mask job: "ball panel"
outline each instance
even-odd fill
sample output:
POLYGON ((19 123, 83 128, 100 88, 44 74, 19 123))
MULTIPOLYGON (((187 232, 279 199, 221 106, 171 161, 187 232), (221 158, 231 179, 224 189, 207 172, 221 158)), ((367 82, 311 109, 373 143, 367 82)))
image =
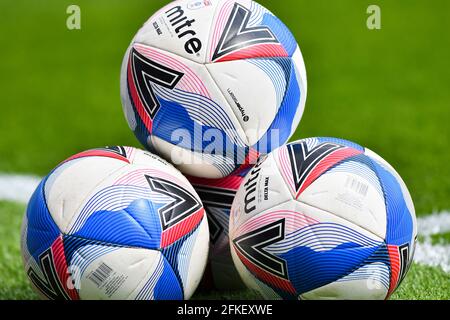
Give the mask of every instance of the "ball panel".
MULTIPOLYGON (((164 204, 157 204, 147 199, 135 199, 125 209, 109 210, 101 210, 92 212, 89 216, 83 217, 83 221, 80 219, 75 223, 74 228, 70 233, 77 237, 88 239, 95 239, 109 244, 122 245, 152 249, 160 248, 161 242, 160 238, 162 233, 159 217, 156 215, 149 215, 149 212, 163 208, 164 204)), ((117 198, 127 195, 131 188, 129 187, 122 187, 114 189, 109 188, 102 192, 102 195, 108 192, 114 192, 117 198)), ((146 192, 143 190, 135 190, 135 192, 146 192)), ((107 201, 112 200, 108 197, 107 201)))
POLYGON ((226 177, 236 170, 237 166, 233 161, 234 152, 228 155, 214 154, 206 154, 199 152, 194 152, 188 149, 174 145, 153 135, 151 138, 152 144, 161 156, 175 164, 179 170, 188 175, 204 178, 215 179, 226 177))
POLYGON ((250 270, 246 267, 238 255, 236 249, 231 245, 231 253, 233 261, 240 276, 242 281, 246 286, 249 289, 260 295, 265 299, 270 300, 278 300, 283 299, 276 291, 253 275, 250 270))
POLYGON ((366 149, 358 144, 347 140, 338 138, 330 137, 320 137, 316 138, 304 139, 305 140, 315 140, 319 143, 326 143, 328 142, 337 144, 360 151, 362 153, 364 153, 366 149))
POLYGON ((415 214, 407 208, 412 205, 412 200, 408 207, 409 197, 404 195, 406 188, 402 180, 397 178, 398 174, 387 166, 381 164, 376 160, 372 160, 375 169, 378 175, 384 191, 387 211, 387 221, 386 242, 388 245, 392 269, 391 276, 391 283, 388 295, 391 295, 405 277, 412 263, 414 254, 417 234, 415 214))
POLYGON ((45 184, 48 178, 45 178, 36 189, 28 205, 22 228, 21 244, 22 248, 22 254, 26 273, 36 291, 42 297, 46 299, 78 299, 78 295, 76 291, 68 286, 69 274, 67 271, 67 263, 61 249, 61 232, 52 217, 48 209, 44 192, 45 184))
POLYGON ((202 179, 189 177, 190 181, 199 195, 205 207, 207 215, 210 234, 210 248, 207 271, 202 280, 203 287, 207 289, 214 288, 220 290, 236 290, 245 289, 242 281, 234 265, 231 257, 229 241, 229 221, 231 205, 247 171, 244 171, 239 174, 234 175, 221 179, 202 179))
MULTIPOLYGON (((73 160, 89 157, 104 157, 113 159, 120 160, 126 163, 130 163, 129 159, 128 159, 125 147, 104 147, 106 148, 101 148, 89 150, 82 152, 71 157, 64 161, 63 163, 69 162, 73 160)), ((132 150, 129 147, 128 150, 132 150)))
POLYGON ((389 258, 389 249, 383 242, 367 259, 357 266, 349 273, 331 283, 305 293, 300 296, 301 299, 324 299, 377 300, 381 300, 386 298, 390 287, 391 265, 389 258))
POLYGON ((93 191, 92 195, 80 209, 79 214, 74 221, 69 233, 85 238, 101 240, 108 243, 155 249, 168 246, 189 232, 194 227, 199 224, 204 214, 204 210, 199 199, 194 190, 183 176, 171 174, 172 167, 168 167, 169 171, 156 169, 151 169, 147 166, 130 165, 117 175, 106 180, 93 191), (148 214, 152 211, 156 214, 148 214))
POLYGON ((242 0, 236 1, 221 1, 221 7, 216 10, 216 14, 212 28, 208 57, 209 62, 219 62, 260 57, 277 57, 292 56, 295 50, 296 42, 292 34, 281 21, 268 10, 254 1, 242 0))
MULTIPOLYGON (((417 238, 417 223, 413 201, 406 185, 401 177, 391 165, 377 154, 369 149, 366 148, 366 154, 378 163, 394 177, 400 186, 405 204, 412 221, 412 227, 411 238, 408 244, 398 245, 388 244, 389 248, 392 272, 391 273, 391 282, 388 297, 398 287, 405 276, 413 260, 417 238)), ((405 213, 406 217, 409 215, 405 213)))
POLYGON ((384 195, 376 175, 370 168, 360 162, 349 160, 341 163, 321 176, 302 192, 297 200, 321 209, 330 212, 342 218, 346 219, 384 239, 386 232, 386 207, 384 199, 384 195))
MULTIPOLYGON (((202 278, 207 262, 209 247, 209 231, 207 217, 205 215, 196 232, 186 241, 180 252, 184 258, 190 257, 188 261, 181 263, 180 259, 180 265, 185 265, 186 271, 182 273, 184 276, 182 280, 184 291, 184 295, 185 299, 190 299, 198 286, 202 278)), ((183 268, 182 266, 179 270, 183 268)))
POLYGON ((308 300, 316 300, 318 299, 325 300, 381 300, 385 299, 387 292, 385 281, 385 274, 389 274, 389 268, 385 265, 381 263, 372 263, 364 266, 352 273, 336 281, 316 289, 312 290, 301 295, 299 299, 308 300))
POLYGON ((403 191, 399 182, 394 175, 387 170, 376 161, 373 160, 372 163, 381 183, 385 196, 387 215, 387 223, 386 242, 389 244, 398 245, 402 245, 406 243, 410 243, 415 238, 414 231, 414 222, 415 218, 409 210, 403 195, 403 191))
MULTIPOLYGON (((289 73, 286 77, 281 61, 279 65, 276 61, 252 59, 226 62, 207 65, 208 70, 220 89, 223 95, 227 100, 246 135, 246 141, 248 145, 253 145, 257 143, 269 127, 277 113, 278 109, 282 102, 289 79, 289 73), (255 87, 255 79, 258 79, 258 85, 255 87)), ((288 60, 285 64, 289 64, 288 60)))
MULTIPOLYGON (((100 240, 106 243, 133 246, 154 249, 166 246, 180 238, 200 222, 204 214, 200 200, 186 178, 181 175, 173 166, 153 155, 142 151, 129 152, 134 163, 113 171, 112 175, 106 178, 106 171, 100 180, 88 170, 90 176, 86 178, 98 183, 88 192, 90 186, 81 188, 84 192, 82 201, 76 189, 71 189, 79 198, 73 199, 69 191, 59 196, 59 201, 68 204, 77 203, 76 211, 66 216, 66 228, 65 233, 88 239, 100 240), (192 203, 192 207, 186 208, 186 212, 178 212, 176 204, 184 199, 186 206, 192 203), (184 217, 176 226, 170 223, 178 213, 184 217), (162 209, 166 215, 162 216, 147 214, 162 209), (163 221, 167 220, 165 226, 163 221)), ((69 171, 64 165, 59 168, 65 180, 60 181, 57 188, 67 189, 65 184, 84 177, 76 170, 84 170, 84 166, 78 167, 69 167, 69 171)), ((81 161, 90 166, 94 157, 70 161, 81 161)), ((53 194, 49 188, 49 195, 53 194)), ((102 161, 96 165, 101 166, 102 161)))
POLYGON ((371 150, 365 147, 365 154, 376 161, 391 174, 395 177, 397 181, 400 185, 405 202, 408 209, 413 218, 413 232, 414 236, 417 235, 417 225, 415 217, 415 210, 413 202, 409 191, 404 181, 395 169, 385 160, 377 154, 371 150))
MULTIPOLYGON (((155 119, 155 128, 153 132, 154 136, 179 147, 195 152, 203 153, 209 155, 215 154, 232 159, 235 155, 240 154, 245 156, 246 150, 245 138, 244 133, 238 124, 234 124, 230 121, 232 112, 227 113, 223 113, 216 110, 210 111, 206 108, 201 108, 201 99, 194 98, 191 105, 197 114, 196 116, 189 114, 188 103, 182 105, 177 103, 172 100, 161 100, 162 106, 155 119), (228 123, 218 123, 222 117, 228 123)), ((184 98, 184 95, 179 96, 184 98)))
POLYGON ((142 134, 146 132, 143 122, 138 130, 138 116, 137 112, 134 108, 133 104, 130 97, 130 93, 128 89, 127 82, 128 73, 127 72, 129 59, 129 55, 131 51, 131 47, 132 46, 128 47, 121 64, 120 83, 120 92, 122 104, 122 108, 124 113, 125 118, 130 129, 134 132, 136 136, 143 145, 146 145, 146 137, 142 134), (143 139, 144 143, 140 140, 143 139))
POLYGON ((273 154, 261 158, 256 165, 250 171, 245 178, 237 193, 232 206, 230 217, 230 234, 234 228, 238 228, 249 219, 261 212, 272 208, 281 203, 288 202, 292 197, 283 179, 279 173, 273 154))
POLYGON ((281 148, 278 153, 278 158, 280 165, 280 170, 290 189, 294 195, 294 198, 298 198, 317 178, 343 161, 351 158, 362 153, 362 151, 340 144, 331 142, 322 142, 318 139, 313 138, 311 139, 306 139, 295 142, 281 148))
POLYGON ((134 296, 135 300, 183 300, 183 294, 181 286, 177 277, 170 265, 163 255, 159 253, 155 270, 150 273, 150 276, 143 286, 138 286, 130 298, 134 296))
POLYGON ((130 162, 135 166, 144 168, 148 168, 150 162, 152 169, 157 170, 164 171, 176 176, 180 176, 179 171, 175 169, 173 165, 160 157, 150 152, 133 148, 134 152, 132 158, 130 158, 130 162))
POLYGON ((296 67, 298 74, 298 78, 301 85, 302 91, 302 92, 306 92, 303 98, 306 98, 306 95, 308 87, 307 75, 305 63, 300 47, 297 45, 296 49, 292 57, 293 62, 296 67))
POLYGON ((25 213, 25 214, 22 221, 21 228, 21 235, 20 239, 21 253, 22 261, 24 266, 27 266, 28 262, 32 257, 28 249, 27 239, 28 235, 28 222, 27 213, 25 213))
POLYGON ((190 233, 185 235, 175 242, 161 250, 164 256, 172 267, 182 286, 184 293, 184 298, 189 299, 192 295, 200 282, 202 276, 206 265, 209 245, 209 233, 206 215, 202 220, 199 226, 193 229, 190 233))
POLYGON ((250 26, 253 22, 256 25, 267 26, 274 34, 276 38, 285 51, 288 57, 292 57, 296 49, 297 45, 295 38, 291 32, 282 21, 267 9, 262 6, 256 2, 252 1, 252 11, 261 12, 263 13, 261 22, 255 21, 250 23, 250 26))
POLYGON ((376 262, 386 263, 388 258, 383 239, 352 223, 333 214, 294 200, 276 206, 259 214, 233 230, 231 237, 234 249, 238 251, 239 257, 247 268, 262 281, 271 287, 280 295, 286 298, 293 298, 301 294, 335 281, 351 273, 371 259, 377 258, 376 262), (280 223, 281 233, 270 236, 270 229, 280 223), (379 251, 385 253, 375 255, 379 251))
POLYGON ((182 174, 170 163, 158 156, 149 152, 137 149, 133 149, 136 151, 132 161, 133 166, 129 173, 124 174, 122 178, 117 181, 117 183, 125 183, 130 182, 137 183, 142 186, 148 186, 148 181, 143 174, 149 175, 153 177, 164 179, 172 181, 190 192, 192 196, 199 200, 200 199, 196 193, 193 187, 186 177, 182 174))
MULTIPOLYGON (((56 277, 59 281, 62 295, 67 300, 80 300, 78 289, 76 285, 76 278, 70 269, 69 263, 67 257, 65 253, 64 242, 64 236, 60 235, 51 246, 51 250, 50 263, 54 265, 55 272, 57 276, 56 277)), ((45 270, 46 268, 41 257, 41 267, 45 270)), ((60 290, 59 288, 57 292, 60 290)))
POLYGON ((155 280, 151 280, 147 283, 146 287, 142 289, 136 299, 140 299, 142 300, 146 299, 161 300, 181 300, 184 298, 183 289, 179 280, 177 276, 172 267, 164 256, 161 257, 163 262, 162 267, 163 268, 162 273, 157 282, 153 290, 153 296, 149 297, 143 296, 143 291, 148 292, 149 288, 148 283, 153 283, 155 280))
POLYGON ((287 83, 283 99, 279 107, 276 115, 268 128, 266 133, 261 138, 259 143, 253 146, 257 150, 261 149, 261 152, 270 152, 288 141, 295 131, 296 127, 294 121, 299 121, 299 111, 302 115, 305 106, 306 98, 306 91, 302 91, 301 80, 298 72, 291 59, 287 60, 283 59, 274 59, 277 61, 281 62, 286 75, 287 83))
POLYGON ((151 17, 138 32, 133 41, 163 50, 168 51, 185 58, 200 63, 205 63, 209 36, 211 27, 213 21, 214 13, 221 1, 213 1, 201 2, 189 0, 179 0, 171 3, 160 10, 151 17))
POLYGON ((27 241, 23 244, 27 249, 25 252, 37 262, 39 262, 39 258, 43 252, 49 248, 61 234, 60 230, 52 217, 47 205, 48 201, 45 196, 44 191, 45 185, 47 180, 45 178, 39 185, 32 196, 27 207, 25 224, 23 231, 27 234, 22 238, 27 241))
POLYGON ((300 101, 297 109, 292 121, 291 134, 288 141, 296 131, 299 124, 302 118, 305 108, 308 90, 307 81, 306 69, 302 54, 298 46, 292 58, 294 63, 296 74, 296 78, 298 81, 300 88, 301 95, 300 96, 300 101))
POLYGON ((45 203, 43 191, 44 180, 38 187, 30 201, 22 226, 21 243, 23 261, 26 273, 34 289, 43 299, 70 299, 74 300, 79 299, 78 293, 72 285, 69 271, 68 270, 66 258, 64 254, 61 233, 53 221, 45 203))
MULTIPOLYGON (((286 220, 280 219, 279 220, 242 234, 235 238, 232 238, 231 245, 236 254, 239 259, 247 269, 251 273, 262 282, 271 287, 279 296, 288 297, 296 297, 296 291, 288 277, 288 271, 286 261, 268 252, 265 248, 279 241, 285 237, 284 225, 286 220)), ((245 277, 245 273, 240 276, 245 277)), ((250 279, 246 279, 251 283, 250 279)))
POLYGON ((211 64, 206 66, 232 107, 246 134, 248 144, 261 153, 267 153, 278 147, 287 141, 295 130, 302 116, 306 99, 306 88, 304 84, 306 80, 302 78, 297 62, 303 64, 303 61, 295 61, 290 58, 276 58, 249 59, 211 64), (258 79, 258 86, 254 86, 254 79, 258 79), (264 112, 260 112, 263 108, 264 112))
POLYGON ((80 203, 83 203, 100 181, 104 180, 109 177, 115 172, 127 166, 127 163, 113 158, 99 157, 86 157, 67 162, 55 169, 48 177, 45 184, 45 196, 49 211, 56 224, 62 232, 67 232, 70 225, 77 213, 80 203))
POLYGON ((69 289, 67 285, 69 274, 66 267, 64 255, 61 254, 60 245, 61 234, 57 226, 53 221, 47 208, 45 202, 43 190, 44 181, 43 180, 34 193, 28 205, 21 227, 21 247, 23 264, 28 278, 30 280, 32 287, 39 295, 43 299, 78 299, 77 293, 73 288, 69 289))
POLYGON ((122 248, 106 249, 99 245, 87 245, 77 249, 72 256, 71 265, 73 269, 79 268, 79 276, 80 286, 79 291, 81 299, 87 300, 108 299, 118 300, 133 299, 147 282, 150 277, 159 278, 162 273, 162 268, 157 268, 161 258, 161 253, 151 250, 131 248, 122 248))

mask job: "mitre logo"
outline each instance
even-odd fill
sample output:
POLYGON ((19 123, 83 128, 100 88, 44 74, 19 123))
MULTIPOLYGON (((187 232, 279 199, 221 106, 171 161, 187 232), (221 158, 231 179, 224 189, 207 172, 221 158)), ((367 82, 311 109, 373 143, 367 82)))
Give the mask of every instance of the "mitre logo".
POLYGON ((199 53, 203 46, 201 41, 197 38, 197 34, 192 28, 196 20, 188 18, 181 6, 176 6, 165 12, 166 15, 169 20, 169 22, 173 28, 179 39, 185 40, 184 48, 187 53, 191 54, 195 54, 199 53))

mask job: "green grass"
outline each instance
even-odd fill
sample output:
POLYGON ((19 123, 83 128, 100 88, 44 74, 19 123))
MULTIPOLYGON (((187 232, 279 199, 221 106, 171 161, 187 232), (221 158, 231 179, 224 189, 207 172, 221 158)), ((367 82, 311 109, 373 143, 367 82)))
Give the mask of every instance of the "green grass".
MULTIPOLYGON (((449 132, 450 71, 450 42, 443 40, 443 32, 450 29, 450 21, 445 15, 450 9, 450 1, 436 0, 432 5, 427 1, 377 1, 382 11, 382 30, 372 31, 366 28, 366 9, 370 1, 284 0, 283 5, 269 1, 260 1, 271 9, 292 29, 303 51, 308 73, 309 89, 306 111, 295 138, 314 136, 335 136, 353 140, 376 151, 397 168, 409 187, 419 213, 448 209, 450 205, 450 165, 449 132)), ((119 92, 119 74, 122 57, 132 37, 142 23, 166 1, 148 0, 83 0, 75 1, 82 9, 82 31, 70 31, 65 28, 66 7, 74 1, 60 0, 25 1, 4 1, 0 2, 2 39, 5 44, 0 51, 0 86, 3 92, 0 110, 0 149, 4 155, 0 156, 0 171, 35 173, 43 175, 63 159, 81 150, 106 145, 139 145, 127 126, 122 113, 119 92)))
MULTIPOLYGON (((2 224, 0 224, 0 239, 2 239, 2 244, 0 248, 0 300, 5 299, 38 299, 37 295, 32 289, 26 277, 21 259, 20 250, 20 235, 19 231, 23 215, 25 210, 25 206, 13 203, 4 202, 0 202, 0 217, 2 217, 2 224)), ((430 267, 414 264, 400 287, 391 298, 408 300, 411 299, 450 299, 450 275, 444 272, 439 268, 430 267)), ((224 292, 200 293, 195 295, 193 299, 218 299, 222 300, 239 299, 256 299, 259 297, 248 290, 247 292, 224 292)))
POLYGON ((20 229, 23 216, 25 210, 25 206, 13 203, 4 202, 0 202, 0 215, 1 219, 0 230, 0 237, 2 244, 0 247, 0 299, 36 299, 37 297, 26 277, 21 257, 20 248, 20 229))
POLYGON ((428 237, 425 237, 421 235, 418 236, 418 240, 423 242, 428 241, 433 245, 441 245, 450 244, 450 232, 445 232, 447 233, 434 234, 428 237))
MULTIPOLYGON (((450 2, 446 0, 425 1, 389 0, 376 0, 382 11, 382 30, 371 31, 366 28, 366 7, 375 2, 366 0, 318 1, 297 0, 271 1, 260 1, 277 14, 293 31, 303 51, 308 73, 309 90, 306 111, 294 138, 313 136, 335 136, 355 141, 378 152, 399 171, 410 189, 419 215, 450 208, 450 150, 449 146, 450 92, 450 45, 445 36, 450 27, 450 2)), ((153 12, 168 1, 161 0, 43 0, 0 1, 1 20, 0 83, 2 98, 0 109, 0 172, 19 172, 43 175, 62 160, 79 151, 105 145, 126 145, 139 146, 123 117, 119 93, 119 72, 123 55, 134 33, 153 12), (77 3, 82 10, 82 31, 68 31, 65 25, 67 5, 77 3)), ((0 298, 36 298, 23 275, 18 246, 20 218, 23 206, 0 202, 0 298)), ((449 276, 438 269, 415 265, 394 298, 406 299, 421 298, 449 298, 449 276)), ((225 297, 252 297, 242 293, 225 297)), ((448 234, 434 241, 448 240, 448 234)))
MULTIPOLYGON (((439 268, 429 267, 417 264, 413 264, 407 275, 407 276, 400 286, 389 299, 394 300, 446 300, 450 299, 450 275, 439 268)), ((198 299, 214 299, 218 300, 237 299, 259 299, 258 295, 250 291, 244 292, 225 292, 227 293, 216 292, 205 294, 198 294, 193 298, 198 299)))
POLYGON ((432 245, 433 244, 450 244, 450 232, 446 232, 446 233, 432 235, 431 238, 432 245))
POLYGON ((397 300, 450 300, 450 275, 439 268, 437 268, 413 264, 405 279, 390 299, 397 300))

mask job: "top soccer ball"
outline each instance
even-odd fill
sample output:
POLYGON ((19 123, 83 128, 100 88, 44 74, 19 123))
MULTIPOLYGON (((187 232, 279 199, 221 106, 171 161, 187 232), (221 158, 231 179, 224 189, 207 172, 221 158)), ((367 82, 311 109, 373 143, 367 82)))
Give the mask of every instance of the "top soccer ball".
POLYGON ((307 90, 306 73, 302 55, 294 37, 281 21, 261 5, 249 0, 181 0, 172 2, 152 16, 136 35, 126 53, 121 71, 121 94, 127 121, 141 143, 150 150, 158 153, 175 164, 186 174, 207 178, 218 178, 228 176, 259 155, 267 153, 287 142, 296 128, 303 114, 307 90))

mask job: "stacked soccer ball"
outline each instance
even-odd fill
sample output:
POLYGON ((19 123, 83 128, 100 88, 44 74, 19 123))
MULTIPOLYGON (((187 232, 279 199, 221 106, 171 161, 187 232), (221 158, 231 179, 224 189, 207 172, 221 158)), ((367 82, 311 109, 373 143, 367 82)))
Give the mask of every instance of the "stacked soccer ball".
POLYGON ((265 8, 250 0, 179 0, 171 3, 152 16, 137 33, 126 53, 121 72, 121 96, 128 124, 147 151, 126 147, 108 147, 82 152, 61 163, 40 184, 29 203, 22 228, 22 249, 26 273, 41 296, 51 299, 189 299, 203 279, 201 286, 224 290, 254 289, 266 298, 301 299, 384 299, 389 297, 405 276, 413 258, 416 232, 414 207, 406 186, 393 168, 375 153, 354 143, 334 138, 310 138, 285 145, 297 128, 304 110, 307 88, 305 67, 300 50, 292 34, 281 21, 265 8))

